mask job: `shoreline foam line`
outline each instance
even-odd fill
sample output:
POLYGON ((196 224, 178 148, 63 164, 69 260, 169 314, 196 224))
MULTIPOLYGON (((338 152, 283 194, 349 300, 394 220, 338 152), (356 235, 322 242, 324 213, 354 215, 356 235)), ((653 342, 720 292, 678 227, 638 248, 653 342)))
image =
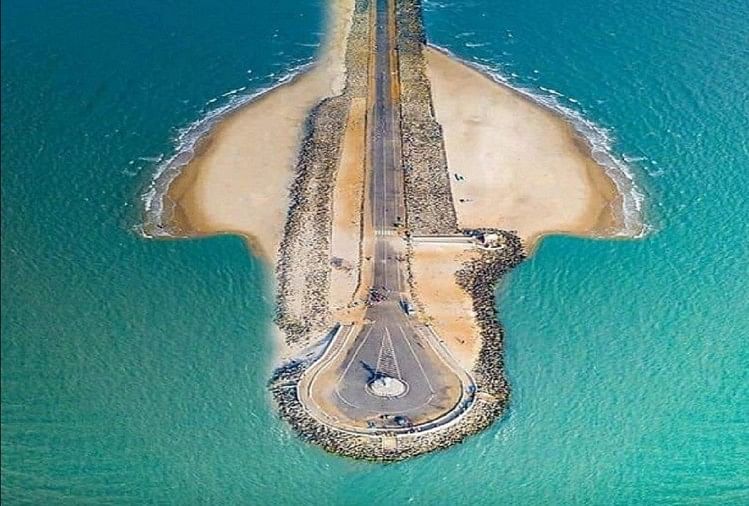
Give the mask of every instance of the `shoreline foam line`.
MULTIPOLYGON (((170 237, 177 238, 181 236, 168 229, 164 222, 165 210, 169 212, 173 211, 173 205, 167 210, 169 204, 166 200, 171 185, 184 169, 194 158, 201 142, 208 138, 221 120, 260 99, 265 95, 279 88, 290 84, 317 65, 317 58, 309 62, 293 67, 276 82, 270 85, 242 95, 238 89, 221 94, 221 98, 229 98, 229 102, 207 112, 200 118, 180 129, 173 142, 174 148, 170 157, 165 159, 161 155, 147 186, 141 195, 141 201, 143 205, 141 222, 138 227, 138 231, 144 238, 170 237)), ((219 97, 208 101, 209 104, 218 101, 219 97)))
POLYGON ((617 157, 614 153, 613 146, 614 142, 607 129, 584 117, 581 112, 561 104, 557 98, 563 94, 540 86, 541 91, 545 91, 550 95, 544 95, 535 90, 511 83, 509 79, 496 70, 484 64, 459 57, 448 49, 428 42, 427 46, 438 51, 463 64, 470 67, 498 84, 506 87, 534 103, 551 111, 572 126, 574 130, 585 143, 593 159, 613 182, 621 199, 620 208, 613 211, 621 218, 623 228, 614 232, 613 237, 641 238, 648 234, 653 228, 646 222, 644 208, 645 196, 637 182, 633 171, 623 157, 617 157))

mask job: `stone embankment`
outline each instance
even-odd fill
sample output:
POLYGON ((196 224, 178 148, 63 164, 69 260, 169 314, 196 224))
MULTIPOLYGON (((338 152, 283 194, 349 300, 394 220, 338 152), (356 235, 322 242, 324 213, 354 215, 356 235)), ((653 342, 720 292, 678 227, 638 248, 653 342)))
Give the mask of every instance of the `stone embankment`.
POLYGON ((481 251, 478 257, 466 263, 456 275, 460 284, 471 296, 481 332, 482 346, 473 372, 477 388, 470 407, 452 423, 426 431, 403 434, 385 434, 373 436, 343 431, 325 424, 312 417, 300 401, 297 388, 303 373, 312 362, 295 361, 277 369, 270 383, 270 390, 281 414, 304 440, 318 445, 330 452, 358 459, 382 461, 396 461, 452 446, 485 429, 502 415, 509 397, 509 389, 504 376, 503 361, 503 331, 498 321, 494 299, 494 288, 501 277, 525 258, 521 240, 511 232, 496 230, 486 231, 496 233, 500 237, 499 246, 494 249, 481 251))
POLYGON ((306 137, 303 141, 297 168, 297 174, 290 192, 290 204, 277 266, 278 294, 276 321, 290 345, 302 342, 312 333, 323 331, 330 323, 330 312, 327 302, 330 278, 329 264, 331 209, 330 201, 335 181, 334 179, 349 102, 348 97, 340 96, 326 99, 313 110, 308 121, 306 137))
POLYGON ((290 190, 290 204, 276 267, 277 283, 277 305, 275 321, 284 334, 288 345, 296 346, 303 345, 325 333, 332 325, 329 303, 330 273, 330 242, 332 226, 332 197, 346 124, 352 98, 365 96, 367 87, 367 62, 369 27, 368 0, 357 0, 348 39, 345 61, 347 70, 345 87, 340 95, 325 99, 312 110, 305 126, 305 134, 297 163, 295 179, 290 190))
POLYGON ((357 459, 379 461, 397 461, 445 448, 461 442, 468 437, 485 429, 503 412, 503 403, 492 397, 486 396, 477 396, 470 407, 455 423, 436 428, 429 431, 395 435, 369 435, 346 432, 322 423, 311 417, 298 398, 297 384, 309 364, 305 363, 295 363, 285 368, 279 369, 270 384, 271 392, 281 415, 304 440, 318 445, 329 452, 357 459))
MULTIPOLYGON (((366 96, 369 25, 369 0, 357 0, 346 53, 347 77, 345 89, 341 95, 324 100, 311 112, 297 167, 297 176, 290 191, 291 202, 277 265, 278 291, 276 322, 285 334, 288 344, 299 346, 323 335, 332 325, 328 300, 330 277, 330 242, 332 223, 332 194, 348 111, 352 98, 366 96)), ((302 375, 314 360, 289 362, 276 370, 268 385, 281 415, 304 440, 317 444, 330 452, 359 459, 383 461, 396 461, 451 446, 484 429, 502 415, 509 397, 509 390, 503 367, 503 330, 498 321, 493 290, 501 277, 525 258, 521 240, 511 232, 496 230, 464 231, 468 234, 493 232, 499 236, 499 247, 483 250, 456 273, 457 282, 471 295, 480 332, 481 348, 473 370, 477 389, 472 395, 470 405, 451 422, 429 430, 410 433, 370 435, 347 432, 321 422, 311 416, 299 399, 298 386, 302 375)), ((396 14, 401 82, 401 126, 408 226, 412 234, 459 234, 450 187, 441 129, 434 116, 422 49, 425 39, 422 25, 420 0, 398 0, 396 14)), ((408 282, 413 281, 409 261, 408 282)))
POLYGON ((410 232, 417 235, 428 234, 433 235, 458 233, 458 228, 450 184, 441 125, 435 119, 430 84, 426 74, 426 63, 423 52, 426 39, 423 26, 420 0, 398 0, 396 8, 396 19, 399 71, 401 83, 401 113, 402 159, 404 169, 407 215, 407 222, 410 232))
POLYGON ((473 308, 480 331, 481 345, 478 358, 474 366, 473 374, 479 390, 488 393, 504 403, 509 395, 509 389, 504 375, 503 358, 503 345, 504 331, 499 322, 494 295, 497 282, 509 271, 524 260, 525 254, 521 239, 512 232, 497 230, 483 229, 474 232, 483 233, 495 233, 499 236, 498 247, 491 249, 482 249, 478 257, 466 263, 456 274, 458 284, 471 295, 473 308))

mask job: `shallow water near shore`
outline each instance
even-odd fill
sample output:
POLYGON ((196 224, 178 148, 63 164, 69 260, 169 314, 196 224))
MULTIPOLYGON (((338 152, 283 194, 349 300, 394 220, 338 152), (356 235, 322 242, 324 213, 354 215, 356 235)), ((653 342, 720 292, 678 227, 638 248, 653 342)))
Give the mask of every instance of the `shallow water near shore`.
POLYGON ((236 236, 177 241, 144 240, 139 234, 141 197, 159 162, 173 155, 179 131, 240 95, 271 86, 292 70, 311 61, 323 28, 323 2, 281 0, 267 4, 183 2, 178 6, 141 1, 103 5, 46 0, 35 4, 2 3, 2 501, 9 504, 201 504, 498 504, 746 504, 749 500, 749 350, 749 234, 747 103, 749 14, 745 2, 559 2, 513 3, 482 0, 425 2, 429 40, 462 58, 497 71, 515 85, 558 100, 609 132, 615 154, 628 161, 645 199, 646 220, 653 230, 641 240, 587 240, 565 237, 546 237, 530 260, 513 272, 498 291, 500 314, 507 331, 507 369, 514 393, 504 420, 462 445, 404 463, 383 466, 337 458, 298 440, 273 412, 265 387, 271 368, 269 275, 236 236))

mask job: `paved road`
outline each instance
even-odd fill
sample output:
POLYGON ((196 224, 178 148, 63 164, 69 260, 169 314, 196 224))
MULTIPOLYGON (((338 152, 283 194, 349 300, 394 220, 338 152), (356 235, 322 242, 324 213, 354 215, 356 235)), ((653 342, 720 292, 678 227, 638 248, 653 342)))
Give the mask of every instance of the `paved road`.
POLYGON ((405 207, 403 191, 403 174, 400 162, 399 97, 393 81, 398 78, 392 15, 392 0, 376 0, 375 59, 369 82, 374 87, 373 102, 369 104, 368 143, 371 176, 369 186, 375 235, 373 288, 379 300, 368 308, 365 318, 368 322, 346 348, 343 360, 337 359, 336 385, 322 404, 333 403, 340 414, 349 420, 381 427, 395 426, 397 416, 416 424, 435 419, 452 409, 460 400, 464 386, 459 377, 435 348, 433 340, 415 318, 406 314, 402 302, 407 291, 404 258, 406 245, 397 225, 405 221, 405 207), (406 383, 406 393, 397 397, 382 397, 373 394, 367 385, 376 377, 389 376, 406 383))

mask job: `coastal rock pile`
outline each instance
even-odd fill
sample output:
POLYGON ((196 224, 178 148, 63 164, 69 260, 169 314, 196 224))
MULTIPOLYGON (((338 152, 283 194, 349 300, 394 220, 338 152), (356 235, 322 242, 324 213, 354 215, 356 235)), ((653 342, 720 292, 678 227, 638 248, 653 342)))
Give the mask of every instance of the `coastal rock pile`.
POLYGON ((478 257, 467 262, 456 274, 457 283, 471 296, 473 307, 480 330, 481 346, 478 358, 473 371, 479 390, 487 393, 501 400, 506 400, 510 393, 503 372, 503 342, 504 332, 498 321, 494 292, 497 283, 501 277, 524 260, 525 255, 521 239, 512 232, 492 229, 484 229, 470 232, 498 234, 498 247, 491 249, 482 249, 478 257))
POLYGON ((368 0, 357 0, 346 51, 346 85, 342 94, 324 99, 309 114, 296 168, 296 176, 290 190, 290 204, 282 240, 280 244, 276 274, 278 279, 276 322, 285 335, 287 343, 293 345, 303 344, 323 334, 332 324, 328 300, 330 281, 330 241, 332 225, 332 197, 351 98, 366 94, 368 37, 368 0))
POLYGON ((426 40, 422 23, 421 0, 402 0, 397 3, 396 10, 397 38, 401 87, 401 115, 402 157, 405 179, 406 201, 408 212, 408 227, 413 234, 452 234, 458 231, 457 220, 451 190, 441 127, 435 119, 430 86, 426 73, 426 64, 422 50, 426 40))
POLYGON ((322 332, 330 325, 330 311, 328 305, 328 294, 330 279, 330 235, 332 214, 331 200, 337 166, 350 100, 344 95, 323 100, 308 117, 307 134, 303 141, 297 166, 297 175, 290 191, 290 204, 277 266, 278 288, 276 322, 285 333, 288 342, 297 343, 308 340, 311 334, 322 332))
POLYGON ((314 419, 304 407, 298 397, 297 386, 309 363, 305 362, 292 362, 276 371, 269 385, 273 397, 279 408, 280 414, 305 441, 317 444, 329 452, 357 459, 380 461, 397 461, 445 448, 461 442, 469 436, 485 429, 502 413, 503 402, 489 395, 478 394, 470 407, 455 424, 436 428, 427 432, 420 432, 396 435, 372 436, 347 432, 333 428, 314 419), (384 444, 386 439, 391 439, 395 444, 384 444))
POLYGON ((367 97, 367 89, 369 54, 369 0, 356 0, 352 22, 349 34, 346 56, 346 70, 347 74, 346 93, 353 97, 367 97))
POLYGON ((319 445, 329 452, 358 459, 381 461, 397 461, 452 446, 485 429, 503 414, 509 395, 509 389, 504 377, 502 356, 503 332, 497 318, 493 291, 500 278, 524 259, 525 255, 520 238, 512 232, 489 229, 465 232, 471 235, 477 233, 493 233, 500 237, 495 248, 481 250, 478 257, 467 262, 456 274, 459 284, 471 295, 480 330, 482 345, 474 370, 477 388, 470 406, 454 423, 421 432, 379 435, 357 434, 336 429, 313 418, 299 400, 297 388, 303 374, 311 362, 291 362, 278 369, 268 384, 281 415, 304 440, 319 445))

